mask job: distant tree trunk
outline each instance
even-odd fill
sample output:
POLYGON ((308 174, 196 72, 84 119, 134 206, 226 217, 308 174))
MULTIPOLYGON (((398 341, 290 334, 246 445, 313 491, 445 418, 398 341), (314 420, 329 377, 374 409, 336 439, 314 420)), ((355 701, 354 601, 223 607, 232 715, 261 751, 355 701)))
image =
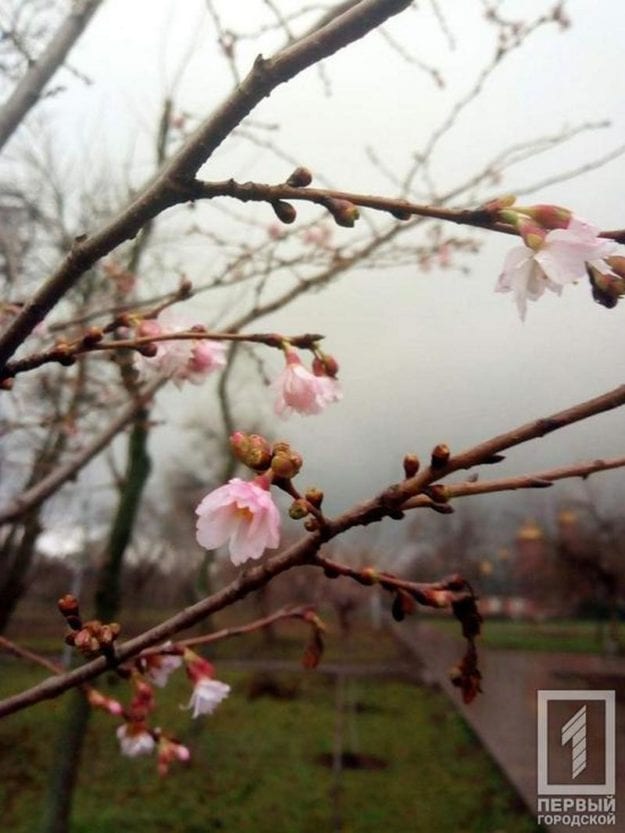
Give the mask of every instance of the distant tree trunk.
POLYGON ((56 749, 54 762, 48 784, 41 829, 42 833, 67 833, 74 790, 79 769, 80 757, 90 715, 90 705, 80 691, 74 690, 69 696, 63 725, 60 732, 56 749))
POLYGON ((3 571, 0 575, 0 634, 5 630, 18 603, 25 591, 26 585, 25 579, 32 563, 37 538, 41 531, 41 525, 39 519, 39 508, 28 513, 19 524, 14 525, 6 540, 4 545, 0 550, 0 567, 3 571))
MULTIPOLYGON (((110 532, 106 559, 101 566, 96 594, 95 617, 104 621, 111 621, 119 612, 121 601, 121 576, 124 554, 131 539, 142 494, 151 468, 150 459, 147 451, 148 427, 148 410, 143 408, 134 424, 129 441, 127 471, 110 532)), ((65 721, 58 736, 43 814, 41 833, 68 833, 72 806, 73 793, 76 785, 81 753, 89 722, 90 708, 81 693, 75 693, 68 701, 65 721)))

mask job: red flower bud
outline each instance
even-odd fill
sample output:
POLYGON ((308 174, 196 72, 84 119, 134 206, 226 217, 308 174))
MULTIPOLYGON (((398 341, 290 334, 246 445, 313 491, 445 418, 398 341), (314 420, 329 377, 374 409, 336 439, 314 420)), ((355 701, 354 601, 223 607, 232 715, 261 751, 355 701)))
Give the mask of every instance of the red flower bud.
POLYGON ((306 167, 297 167, 287 179, 286 184, 291 187, 299 188, 308 186, 312 181, 312 174, 306 167))

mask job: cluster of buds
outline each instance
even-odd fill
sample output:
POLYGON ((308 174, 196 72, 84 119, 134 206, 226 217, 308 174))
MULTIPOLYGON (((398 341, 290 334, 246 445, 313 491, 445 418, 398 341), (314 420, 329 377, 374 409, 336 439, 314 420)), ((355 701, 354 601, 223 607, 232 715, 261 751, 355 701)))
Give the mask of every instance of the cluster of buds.
POLYGON ((525 207, 514 207, 514 198, 509 197, 504 199, 509 203, 506 207, 501 208, 497 213, 498 219, 514 226, 521 236, 526 246, 536 251, 541 249, 546 239, 548 232, 557 229, 567 229, 573 217, 573 213, 568 209, 560 206, 543 204, 525 207))
POLYGON ((235 457, 250 469, 259 473, 264 473, 272 479, 290 480, 298 474, 303 464, 303 459, 299 453, 293 450, 287 442, 281 441, 277 442, 272 445, 261 435, 245 433, 238 431, 232 434, 230 438, 230 445, 235 457))
MULTIPOLYGON (((297 212, 295 208, 291 203, 284 200, 273 200, 271 204, 275 214, 280 222, 288 225, 293 223, 297 216, 297 212)), ((287 179, 285 184, 292 188, 304 188, 311 184, 312 180, 312 174, 307 168, 299 166, 295 169, 287 179)))
POLYGON ((197 508, 197 540, 201 547, 212 550, 228 542, 231 560, 236 565, 261 557, 267 548, 274 548, 279 545, 281 524, 280 515, 271 495, 271 485, 277 486, 294 498, 289 514, 294 519, 308 518, 305 525, 308 530, 317 529, 323 518, 320 509, 324 494, 316 488, 310 489, 302 497, 291 481, 301 470, 303 459, 288 443, 281 441, 271 445, 263 436, 236 431, 230 438, 231 447, 237 459, 258 474, 251 482, 236 478, 206 495, 197 508))
MULTIPOLYGON (((132 681, 134 692, 129 708, 124 714, 126 721, 118 727, 116 733, 119 741, 122 754, 131 757, 151 754, 154 750, 158 740, 160 752, 160 730, 154 730, 149 727, 148 720, 149 716, 156 706, 153 689, 150 684, 146 682, 135 672, 132 676, 132 681)), ((167 773, 168 766, 161 769, 159 757, 159 774, 167 773)))
POLYGON ((121 626, 115 622, 105 624, 98 620, 91 620, 83 623, 80 616, 78 600, 70 593, 58 600, 58 607, 70 629, 65 638, 66 644, 73 646, 88 658, 99 654, 110 655, 114 652, 114 643, 120 632, 121 626))

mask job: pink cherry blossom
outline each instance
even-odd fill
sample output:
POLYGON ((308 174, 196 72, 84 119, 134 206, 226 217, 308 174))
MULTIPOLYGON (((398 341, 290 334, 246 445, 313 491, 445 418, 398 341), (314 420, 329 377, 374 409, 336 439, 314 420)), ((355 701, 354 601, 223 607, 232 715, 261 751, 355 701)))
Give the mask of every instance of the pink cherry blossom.
MULTIPOLYGON (((181 666, 182 662, 182 657, 178 655, 162 653, 160 654, 152 654, 143 658, 143 662, 145 666, 144 674, 151 682, 161 688, 165 687, 172 672, 181 666)), ((170 647, 171 642, 163 644, 162 648, 166 649, 170 647)))
POLYGON ((566 229, 556 228, 548 232, 538 250, 525 246, 515 248, 509 252, 505 260, 503 270, 496 285, 496 291, 503 292, 513 291, 521 318, 525 318, 528 300, 535 301, 548 289, 559 294, 563 286, 586 278, 588 264, 604 274, 612 274, 611 270, 605 259, 615 254, 625 252, 625 248, 614 241, 598 237, 599 229, 578 217, 572 216, 566 229))
POLYGON ((332 377, 325 375, 316 377, 319 385, 319 398, 326 404, 331 404, 340 401, 342 398, 342 392, 338 380, 332 377))
POLYGON ((587 278, 586 264, 590 264, 604 274, 610 274, 611 270, 604 259, 625 249, 614 241, 599 237, 599 229, 578 217, 572 216, 566 229, 554 229, 548 233, 542 246, 535 254, 535 258, 548 278, 559 285, 563 285, 587 278))
POLYGON ((153 737, 143 722, 130 722, 119 726, 116 733, 120 744, 122 754, 131 757, 135 757, 145 754, 149 754, 154 750, 155 742, 153 737))
POLYGON ((280 515, 268 489, 269 485, 265 478, 260 477, 250 482, 235 478, 205 496, 197 508, 197 539, 199 544, 209 550, 217 548, 229 540, 229 551, 232 562, 237 566, 247 560, 260 558, 266 548, 274 548, 279 545, 280 535, 280 515))
POLYGON ((194 710, 192 716, 194 718, 204 714, 212 714, 218 705, 227 697, 230 692, 230 686, 220 681, 207 677, 203 677, 196 682, 187 708, 194 710))
MULTIPOLYGON (((142 375, 154 370, 159 371, 172 378, 175 384, 179 387, 186 381, 196 384, 200 384, 208 374, 225 366, 226 360, 224 344, 220 341, 187 339, 159 341, 155 342, 156 352, 154 356, 145 356, 135 353, 135 366, 142 375)), ((137 329, 137 336, 154 337, 193 330, 194 325, 189 319, 175 313, 169 308, 165 308, 156 319, 143 320, 137 329)))
POLYGON ((528 300, 535 301, 548 289, 558 294, 562 292, 562 287, 550 280, 545 274, 534 258, 535 252, 528 247, 516 247, 509 252, 504 262, 504 266, 495 288, 496 292, 513 292, 521 319, 525 319, 528 300))
POLYGON ((327 376, 318 376, 306 369, 294 350, 287 350, 286 355, 286 366, 272 385, 277 393, 275 408, 276 414, 284 418, 290 415, 294 411, 302 415, 308 415, 317 414, 324 410, 327 405, 337 401, 341 398, 340 390, 337 381, 327 376))
POLYGON ((203 714, 211 714, 215 709, 230 692, 230 686, 214 679, 215 668, 209 661, 187 648, 184 653, 187 675, 194 684, 192 695, 187 708, 193 709, 193 718, 203 714))

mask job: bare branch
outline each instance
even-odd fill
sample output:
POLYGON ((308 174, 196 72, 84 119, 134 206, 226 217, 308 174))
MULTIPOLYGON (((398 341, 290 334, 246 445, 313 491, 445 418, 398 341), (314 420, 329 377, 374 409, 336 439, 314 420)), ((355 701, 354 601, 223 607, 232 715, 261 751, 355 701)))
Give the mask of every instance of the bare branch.
POLYGON ((43 52, 30 66, 9 98, 0 109, 0 148, 2 148, 29 111, 37 102, 46 84, 59 68, 101 4, 102 0, 80 0, 74 3, 71 10, 43 52))
POLYGON ((144 224, 162 211, 186 199, 185 189, 179 192, 180 184, 188 182, 224 140, 256 106, 278 86, 288 81, 304 70, 363 36, 392 16, 401 12, 410 5, 410 0, 363 0, 353 8, 338 17, 322 29, 277 53, 273 58, 265 59, 259 56, 250 72, 237 88, 197 129, 182 147, 163 168, 161 172, 134 200, 111 221, 91 236, 78 238, 72 250, 56 271, 41 287, 0 338, 0 364, 4 364, 31 331, 47 314, 88 268, 122 242, 135 236, 144 224))
POLYGON ((146 386, 135 400, 119 413, 109 426, 90 443, 85 446, 78 454, 38 482, 33 486, 14 498, 4 507, 0 511, 0 525, 9 522, 17 518, 30 509, 39 505, 65 483, 72 478, 91 460, 110 443, 113 438, 127 425, 132 421, 135 416, 145 405, 164 382, 163 378, 158 378, 146 386))

